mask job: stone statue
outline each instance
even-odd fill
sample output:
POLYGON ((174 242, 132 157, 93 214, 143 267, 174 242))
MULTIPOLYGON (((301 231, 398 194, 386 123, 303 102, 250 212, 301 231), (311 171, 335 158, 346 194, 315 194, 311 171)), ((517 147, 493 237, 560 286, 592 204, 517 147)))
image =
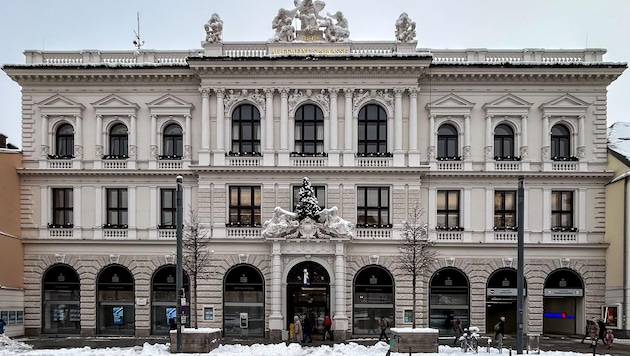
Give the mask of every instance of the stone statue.
POLYGON ((274 214, 272 218, 263 224, 262 236, 268 238, 279 237, 293 230, 299 226, 299 222, 296 220, 297 214, 286 210, 279 207, 274 208, 274 214))
POLYGON ((223 22, 217 13, 213 13, 209 21, 203 26, 206 32, 206 43, 217 43, 222 41, 223 22))
POLYGON ((344 42, 348 41, 350 33, 348 29, 348 22, 341 11, 337 11, 334 15, 332 14, 328 14, 329 17, 326 20, 326 27, 324 32, 326 39, 330 42, 344 42), (333 17, 338 23, 333 24, 333 17))
POLYGON ((272 27, 276 33, 269 41, 276 42, 292 42, 295 38, 295 29, 293 25, 292 26, 293 17, 290 16, 290 11, 286 9, 281 8, 276 16, 272 22, 272 27))
POLYGON ((294 0, 295 8, 289 12, 294 16, 297 16, 301 23, 301 31, 311 32, 319 30, 325 19, 320 13, 326 5, 324 1, 316 0, 294 0))
POLYGON ((323 220, 323 224, 326 229, 332 234, 337 235, 341 237, 353 237, 353 225, 349 222, 338 215, 338 209, 335 205, 331 208, 327 209, 323 209, 320 213, 320 220, 323 220))
POLYGON ((307 269, 304 269, 303 272, 303 284, 306 286, 310 284, 310 280, 309 273, 307 269))
POLYGON ((413 41, 416 36, 416 30, 415 32, 416 23, 410 19, 407 13, 403 12, 396 21, 395 26, 395 31, 396 39, 401 42, 409 42, 413 41))

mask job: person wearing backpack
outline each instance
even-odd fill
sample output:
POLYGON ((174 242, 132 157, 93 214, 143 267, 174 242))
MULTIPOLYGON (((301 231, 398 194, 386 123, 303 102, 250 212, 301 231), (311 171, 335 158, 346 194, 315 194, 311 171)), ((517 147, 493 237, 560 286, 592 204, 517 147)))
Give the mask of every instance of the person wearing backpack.
POLYGON ((497 345, 502 345, 502 342, 505 331, 505 317, 503 316, 501 317, 500 317, 498 322, 496 323, 494 327, 495 333, 495 338, 497 341, 497 345))

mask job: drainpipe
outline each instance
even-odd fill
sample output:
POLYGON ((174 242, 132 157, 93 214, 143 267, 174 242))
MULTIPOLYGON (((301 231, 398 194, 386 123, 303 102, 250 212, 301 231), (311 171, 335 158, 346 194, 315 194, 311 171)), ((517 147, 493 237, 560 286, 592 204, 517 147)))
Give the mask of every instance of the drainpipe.
POLYGON ((623 217, 624 224, 623 227, 623 278, 622 305, 623 316, 622 321, 622 326, 624 337, 628 337, 629 333, 627 329, 627 292, 628 286, 627 282, 628 274, 628 235, 628 224, 626 220, 628 212, 628 175, 624 179, 624 194, 623 217))

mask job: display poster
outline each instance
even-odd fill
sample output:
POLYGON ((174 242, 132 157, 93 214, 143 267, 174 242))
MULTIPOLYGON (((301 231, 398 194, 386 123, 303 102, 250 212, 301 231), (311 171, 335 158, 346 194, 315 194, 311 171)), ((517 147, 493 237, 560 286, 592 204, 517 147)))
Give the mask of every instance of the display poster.
POLYGON ((116 325, 123 325, 123 307, 121 306, 117 307, 113 307, 113 324, 116 325))
POLYGON ((175 319, 176 321, 176 308, 174 307, 170 308, 166 308, 166 325, 169 325, 169 320, 171 319, 175 319))
POLYGON ((54 310, 54 313, 53 320, 58 322, 62 322, 65 321, 66 313, 66 308, 64 304, 60 304, 62 305, 58 305, 54 310))
POLYGON ((620 328, 618 314, 618 310, 619 306, 617 305, 612 305, 610 306, 603 306, 602 309, 602 314, 604 322, 607 328, 620 328))

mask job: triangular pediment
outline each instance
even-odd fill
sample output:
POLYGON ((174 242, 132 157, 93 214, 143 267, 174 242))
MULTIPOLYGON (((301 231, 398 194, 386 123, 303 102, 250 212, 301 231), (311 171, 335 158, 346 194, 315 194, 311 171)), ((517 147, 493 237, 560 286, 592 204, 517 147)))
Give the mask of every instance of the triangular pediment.
POLYGON ((507 94, 489 103, 483 105, 483 107, 489 115, 494 115, 499 116, 503 115, 507 116, 514 115, 527 115, 530 108, 533 104, 523 99, 512 94, 507 94))
POLYGON ((95 109, 95 113, 98 115, 135 115, 136 111, 139 107, 136 103, 131 102, 115 94, 112 94, 91 104, 95 109))
POLYGON ((590 104, 574 96, 569 94, 564 95, 559 97, 541 105, 540 104, 540 108, 543 112, 543 116, 576 116, 585 115, 585 113, 590 104))
POLYGON ((171 94, 167 94, 151 102, 147 103, 151 115, 190 115, 191 111, 195 106, 191 103, 187 102, 171 94))
POLYGON ((431 115, 450 116, 457 116, 470 115, 471 111, 475 104, 461 97, 451 93, 441 98, 436 100, 431 103, 427 104, 426 108, 429 110, 431 115))
POLYGON ((82 104, 75 102, 70 99, 58 94, 56 94, 36 104, 38 105, 41 115, 81 115, 82 110, 85 108, 82 104))

